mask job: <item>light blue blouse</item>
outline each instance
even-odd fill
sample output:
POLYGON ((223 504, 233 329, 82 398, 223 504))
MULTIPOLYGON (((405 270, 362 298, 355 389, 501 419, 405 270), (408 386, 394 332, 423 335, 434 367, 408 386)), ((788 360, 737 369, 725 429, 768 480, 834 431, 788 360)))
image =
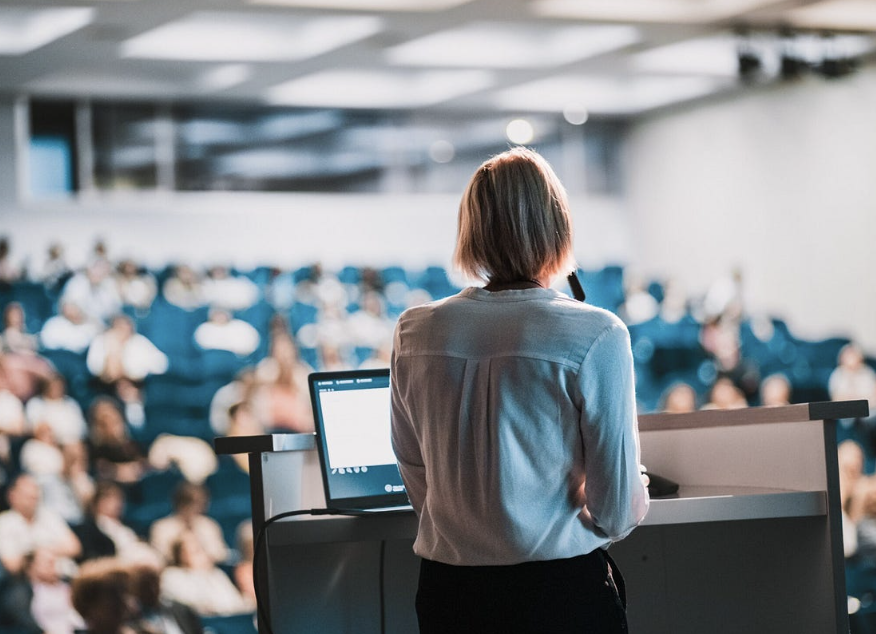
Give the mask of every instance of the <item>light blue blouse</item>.
POLYGON ((639 474, 639 447, 630 338, 625 325, 610 312, 578 302, 550 288, 493 292, 469 287, 453 297, 406 310, 396 326, 391 373, 392 401, 392 439, 404 482, 420 523, 414 551, 422 557, 454 565, 505 565, 528 561, 566 558, 585 554, 625 537, 645 516, 650 500, 639 474))

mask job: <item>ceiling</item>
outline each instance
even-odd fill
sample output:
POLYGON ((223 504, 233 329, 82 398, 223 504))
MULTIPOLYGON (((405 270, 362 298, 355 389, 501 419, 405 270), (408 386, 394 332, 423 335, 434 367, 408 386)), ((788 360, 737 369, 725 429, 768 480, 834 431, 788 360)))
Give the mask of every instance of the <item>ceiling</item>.
POLYGON ((21 0, 0 3, 0 89, 3 93, 118 99, 239 101, 297 106, 381 109, 420 109, 535 113, 566 112, 568 117, 581 118, 581 112, 611 116, 632 116, 669 105, 743 88, 738 76, 739 26, 748 26, 753 34, 744 47, 758 56, 762 70, 754 82, 770 82, 777 76, 782 52, 793 46, 810 62, 829 55, 870 56, 876 41, 876 2, 870 0, 418 0, 21 0), (811 34, 791 44, 775 35, 783 24, 811 34), (842 33, 828 40, 814 34, 823 29, 842 33))

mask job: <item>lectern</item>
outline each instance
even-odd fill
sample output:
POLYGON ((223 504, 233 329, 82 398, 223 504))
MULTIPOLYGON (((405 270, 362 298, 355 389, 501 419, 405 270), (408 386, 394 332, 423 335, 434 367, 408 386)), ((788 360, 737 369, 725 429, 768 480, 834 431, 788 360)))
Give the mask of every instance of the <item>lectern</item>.
MULTIPOLYGON (((681 484, 677 496, 653 500, 646 520, 625 540, 610 547, 627 579, 630 630, 642 634, 737 634, 741 633, 844 634, 848 631, 836 445, 836 420, 867 416, 867 401, 848 401, 672 415, 642 415, 639 420, 643 463, 651 470, 681 484)), ((267 527, 261 584, 267 588, 266 606, 275 632, 337 634, 416 633, 414 602, 419 562, 410 550, 416 533, 416 518, 411 512, 369 517, 325 517, 284 519, 267 527)), ((320 508, 324 503, 315 445, 310 435, 278 435, 215 440, 219 453, 250 453, 255 530, 273 515, 298 508, 320 508)))

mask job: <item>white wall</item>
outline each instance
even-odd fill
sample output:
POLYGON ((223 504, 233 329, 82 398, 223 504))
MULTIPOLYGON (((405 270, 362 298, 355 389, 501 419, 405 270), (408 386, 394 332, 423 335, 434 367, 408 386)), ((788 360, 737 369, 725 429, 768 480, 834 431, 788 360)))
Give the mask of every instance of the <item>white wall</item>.
POLYGON ((627 200, 632 226, 634 263, 647 273, 678 277, 690 292, 699 292, 737 264, 744 270, 746 299, 752 309, 785 316, 794 330, 803 336, 853 335, 872 351, 876 351, 876 145, 876 70, 871 68, 849 79, 831 82, 813 78, 797 84, 758 90, 726 101, 708 104, 638 122, 631 131, 626 149, 627 200))
MULTIPOLYGON (((40 263, 48 243, 57 240, 67 245, 70 262, 80 262, 98 235, 106 239, 113 259, 127 256, 154 265, 180 260, 193 263, 232 262, 244 267, 262 264, 297 266, 318 260, 335 269, 346 264, 367 265, 401 264, 412 268, 433 264, 449 265, 454 244, 459 195, 366 195, 209 193, 126 197, 114 196, 99 200, 74 202, 34 203, 0 210, 0 232, 11 237, 15 257, 28 256, 34 264, 40 263)), ((594 267, 628 260, 630 240, 628 220, 618 200, 578 199, 572 201, 576 227, 576 252, 582 264, 594 267)))

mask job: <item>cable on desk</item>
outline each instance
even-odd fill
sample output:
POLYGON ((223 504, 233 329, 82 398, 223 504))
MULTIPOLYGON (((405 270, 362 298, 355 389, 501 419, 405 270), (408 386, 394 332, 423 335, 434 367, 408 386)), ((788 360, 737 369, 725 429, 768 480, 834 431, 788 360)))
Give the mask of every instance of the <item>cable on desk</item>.
MULTIPOLYGON (((270 620, 264 608, 261 594, 259 588, 259 570, 258 566, 259 554, 268 526, 279 520, 295 516, 310 515, 316 516, 325 515, 364 516, 373 514, 358 510, 350 509, 324 508, 322 509, 304 509, 280 513, 266 520, 256 536, 254 547, 253 572, 253 581, 257 604, 256 608, 259 621, 264 627, 268 634, 273 634, 270 620)), ((385 540, 381 540, 379 569, 380 581, 380 617, 381 633, 385 633, 384 590, 384 574, 385 540)))

